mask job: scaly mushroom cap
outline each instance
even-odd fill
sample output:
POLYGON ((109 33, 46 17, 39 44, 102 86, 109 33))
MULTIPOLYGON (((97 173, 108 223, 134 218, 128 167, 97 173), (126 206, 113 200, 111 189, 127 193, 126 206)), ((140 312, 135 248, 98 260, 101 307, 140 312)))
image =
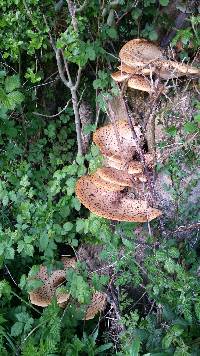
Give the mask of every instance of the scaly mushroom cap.
POLYGON ((97 170, 94 174, 90 176, 92 182, 94 183, 97 188, 101 188, 108 191, 115 192, 120 191, 125 187, 123 187, 119 184, 116 182, 107 181, 102 177, 99 174, 99 170, 97 170))
POLYGON ((116 185, 114 184, 121 186, 121 190, 122 188, 123 187, 132 187, 133 185, 132 179, 130 175, 125 171, 121 171, 114 168, 106 167, 101 167, 103 168, 99 168, 96 173, 104 180, 107 182, 108 182, 113 185, 116 185))
POLYGON ((153 43, 145 39, 135 39, 126 43, 122 48, 119 53, 119 56, 122 62, 122 64, 125 64, 134 67, 139 67, 149 63, 150 62, 158 60, 163 58, 163 55, 160 49, 153 43))
POLYGON ((61 260, 64 266, 64 269, 67 270, 69 268, 75 268, 76 266, 76 258, 66 257, 68 256, 63 256, 62 255, 61 260))
POLYGON ((200 75, 200 69, 197 68, 190 65, 185 64, 176 62, 171 60, 165 60, 161 61, 157 61, 156 63, 156 67, 155 71, 160 78, 166 80, 173 79, 171 78, 176 78, 187 75, 200 75))
MULTIPOLYGON (((105 155, 104 162, 105 165, 115 169, 120 170, 128 171, 129 174, 138 174, 143 172, 143 168, 142 163, 136 160, 132 160, 128 162, 124 160, 117 156, 113 156, 107 157, 105 155)), ((152 168, 153 167, 154 159, 152 154, 150 153, 145 153, 144 156, 146 164, 149 168, 152 168)))
POLYGON ((30 300, 32 304, 34 304, 38 306, 45 307, 49 305, 54 295, 56 296, 59 306, 62 306, 64 302, 68 300, 70 295, 67 293, 63 293, 56 289, 66 280, 66 270, 69 268, 75 268, 76 262, 75 258, 62 257, 61 259, 64 265, 65 270, 56 270, 52 272, 49 277, 47 272, 47 268, 45 266, 41 266, 40 269, 35 278, 41 280, 44 284, 40 287, 29 293, 30 300))
MULTIPOLYGON (((102 153, 107 156, 121 156, 124 152, 128 161, 131 158, 135 152, 136 148, 136 142, 133 138, 131 129, 128 123, 124 120, 119 120, 113 124, 109 124, 98 129, 97 129, 93 135, 93 141, 99 148, 102 153), (117 130, 117 135, 116 133, 117 130)), ((139 128, 135 126, 135 130, 138 138, 141 134, 141 133, 139 128)))
POLYGON ((168 69, 169 68, 170 70, 170 67, 175 69, 177 72, 178 73, 185 75, 200 75, 200 69, 183 63, 179 63, 174 61, 169 60, 171 61, 165 61, 164 64, 164 68, 168 69))
POLYGON ((114 81, 118 82, 122 82, 127 79, 128 79, 130 75, 127 73, 125 73, 121 71, 117 71, 113 73, 112 72, 111 76, 114 81))
POLYGON ((152 72, 152 75, 155 71, 155 67, 153 66, 149 67, 139 68, 138 67, 136 68, 123 64, 117 67, 121 73, 122 71, 124 75, 125 73, 130 74, 135 74, 150 75, 152 72))
POLYGON ((105 293, 99 292, 95 292, 92 298, 91 304, 88 307, 85 315, 84 320, 89 320, 94 318, 96 314, 100 312, 105 308, 107 296, 105 293))
POLYGON ((128 81, 128 87, 139 90, 147 92, 151 93, 150 92, 154 91, 154 87, 150 85, 152 84, 150 82, 146 77, 139 75, 133 75, 128 81))
POLYGON ((124 196, 124 194, 120 192, 112 192, 106 191, 101 188, 97 188, 92 181, 90 176, 83 176, 77 181, 76 188, 76 195, 82 204, 92 212, 97 215, 109 219, 119 221, 142 222, 150 221, 161 215, 161 211, 155 209, 148 206, 146 201, 134 200, 124 196))
MULTIPOLYGON (((29 293, 30 300, 32 304, 34 304, 38 306, 44 307, 48 306, 51 302, 51 300, 55 294, 56 293, 56 289, 59 285, 65 281, 65 271, 63 270, 59 270, 55 271, 49 276, 48 276, 46 267, 42 266, 41 266, 40 270, 36 277, 38 279, 42 280, 44 283, 44 285, 29 293)), ((59 294, 58 293, 57 299, 58 303, 65 301, 67 301, 70 295, 65 293, 60 296, 62 298, 59 298, 59 294)))

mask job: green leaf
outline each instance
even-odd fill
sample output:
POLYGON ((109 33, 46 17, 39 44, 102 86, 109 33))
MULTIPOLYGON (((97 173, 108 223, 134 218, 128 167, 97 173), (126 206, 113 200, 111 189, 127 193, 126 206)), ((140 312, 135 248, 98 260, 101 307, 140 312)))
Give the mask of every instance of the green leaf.
POLYGON ((10 102, 10 104, 12 108, 13 109, 14 109, 16 105, 21 104, 24 99, 24 95, 20 92, 19 91, 15 91, 13 92, 12 92, 8 94, 8 98, 10 102))
POLYGON ((20 82, 19 75, 14 75, 12 76, 7 76, 5 80, 5 89, 7 93, 9 93, 20 87, 20 82))
POLYGON ((24 324, 21 322, 17 321, 11 328, 11 336, 20 336, 18 335, 22 334, 24 324))
POLYGON ((128 355, 133 356, 137 356, 139 355, 140 345, 140 340, 139 338, 135 338, 129 350, 128 351, 128 355))
POLYGON ((80 219, 76 220, 76 232, 79 233, 84 231, 85 224, 85 220, 83 219, 80 219))
POLYGON ((191 122, 186 122, 184 125, 184 129, 186 133, 193 133, 197 131, 198 129, 197 123, 191 122))
POLYGON ((95 354, 98 355, 98 354, 111 348, 113 345, 112 343, 107 343, 107 344, 99 346, 95 351, 95 354))
POLYGON ((200 123, 200 114, 196 114, 195 116, 194 114, 194 118, 195 122, 200 123))
POLYGON ((115 28, 108 28, 106 32, 107 32, 108 36, 112 39, 117 39, 117 32, 115 28))
POLYGON ((165 262, 164 266, 168 273, 174 273, 176 268, 176 264, 174 262, 171 258, 168 258, 165 262))
POLYGON ((68 222, 63 225, 63 229, 65 233, 71 231, 73 227, 73 224, 70 222, 68 222))
POLYGON ((169 0, 159 0, 160 4, 160 5, 164 6, 168 6, 169 2, 169 0))
POLYGON ((168 349, 170 346, 173 340, 173 336, 169 333, 167 333, 162 340, 162 345, 164 349, 168 349))

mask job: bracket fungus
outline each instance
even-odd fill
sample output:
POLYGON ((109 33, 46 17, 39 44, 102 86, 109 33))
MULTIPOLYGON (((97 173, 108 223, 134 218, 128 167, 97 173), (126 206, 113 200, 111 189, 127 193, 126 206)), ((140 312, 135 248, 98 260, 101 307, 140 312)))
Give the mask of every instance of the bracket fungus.
POLYGON ((104 310, 104 309, 106 305, 107 296, 106 293, 99 292, 95 292, 93 295, 91 303, 88 307, 85 314, 84 320, 89 320, 94 318, 96 314, 104 310))
POLYGON ((113 182, 106 180, 100 175, 98 170, 92 175, 90 175, 91 180, 97 188, 101 188, 106 190, 109 191, 114 192, 121 191, 123 189, 121 185, 116 182, 113 182))
POLYGON ((125 171, 121 171, 114 168, 108 167, 102 167, 97 170, 97 174, 104 180, 107 182, 108 182, 113 185, 117 185, 120 186, 120 189, 124 189, 121 187, 132 187, 133 185, 132 178, 130 174, 125 171))
MULTIPOLYGON (((126 152, 126 158, 131 159, 136 150, 136 142, 132 135, 131 129, 127 121, 123 120, 118 120, 113 124, 109 124, 98 129, 96 131, 93 135, 93 139, 94 143, 98 146, 102 154, 109 156, 121 156, 122 152, 126 152)), ((138 139, 141 137, 141 133, 140 129, 136 125, 135 129, 138 139)))
POLYGON ((111 75, 112 79, 117 82, 122 82, 127 79, 128 79, 130 75, 131 74, 120 71, 115 71, 117 72, 113 72, 111 75))
MULTIPOLYGON (((119 74, 118 75, 122 81, 126 79, 128 74, 149 75, 156 73, 161 79, 168 80, 170 79, 188 75, 193 75, 200 76, 200 69, 190 65, 184 63, 180 63, 174 60, 168 59, 164 56, 161 50, 158 46, 151 42, 145 39, 133 39, 125 44, 121 49, 119 53, 119 56, 121 60, 121 65, 117 67, 121 73, 121 78, 119 74)), ((115 76, 113 78, 115 81, 115 76)))
POLYGON ((32 304, 43 307, 47 307, 50 304, 53 297, 56 296, 57 302, 61 307, 64 303, 68 301, 70 294, 68 293, 62 293, 58 290, 57 289, 66 279, 66 270, 71 267, 71 268, 75 268, 75 266, 76 262, 74 258, 70 259, 70 258, 66 259, 65 257, 65 261, 66 265, 65 270, 57 270, 53 271, 49 276, 47 270, 46 266, 41 266, 39 271, 36 276, 36 279, 40 280, 44 283, 43 284, 42 286, 29 293, 30 300, 32 304))
POLYGON ((128 81, 128 87, 138 90, 143 91, 150 93, 154 91, 155 89, 154 85, 151 85, 150 79, 149 81, 146 77, 139 75, 132 75, 130 79, 128 81))
POLYGON ((149 207, 147 202, 143 200, 135 200, 126 196, 126 195, 121 192, 113 192, 107 191, 101 188, 97 188, 92 181, 90 176, 83 176, 77 181, 76 188, 76 195, 82 204, 92 212, 97 215, 105 218, 118 221, 141 222, 145 222, 150 221, 161 215, 161 211, 153 208, 149 207))
POLYGON ((145 39, 133 39, 126 43, 121 49, 119 53, 119 56, 121 60, 122 64, 123 64, 134 67, 141 67, 149 64, 150 63, 159 59, 164 59, 164 57, 161 50, 154 43, 149 41, 145 39))

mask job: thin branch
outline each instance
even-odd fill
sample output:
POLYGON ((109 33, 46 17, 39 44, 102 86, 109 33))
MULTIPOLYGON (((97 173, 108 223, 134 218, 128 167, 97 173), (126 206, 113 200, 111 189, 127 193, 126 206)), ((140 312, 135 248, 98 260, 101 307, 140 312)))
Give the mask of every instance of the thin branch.
POLYGON ((69 67, 64 55, 64 52, 61 48, 60 52, 61 51, 64 64, 68 79, 69 84, 68 86, 70 89, 73 85, 71 77, 69 70, 69 67))
POLYGON ((76 81, 74 87, 74 89, 77 89, 80 83, 81 76, 82 70, 83 69, 79 66, 77 74, 76 81))
POLYGON ((88 2, 88 0, 85 0, 82 5, 79 6, 79 8, 75 9, 75 13, 79 13, 83 11, 85 8, 88 2))
POLYGON ((66 87, 70 88, 71 87, 70 83, 71 84, 70 82, 66 80, 63 70, 61 61, 61 57, 60 54, 62 53, 61 50, 62 49, 57 49, 55 53, 56 54, 56 58, 59 74, 61 79, 66 87))
POLYGON ((71 16, 71 20, 73 28, 75 32, 78 32, 78 26, 75 14, 76 14, 75 7, 72 1, 70 0, 66 0, 68 7, 69 12, 71 16))
POLYGON ((56 114, 52 115, 47 115, 36 112, 33 112, 34 115, 48 118, 54 118, 58 116, 67 108, 69 104, 72 99, 70 99, 67 103, 63 109, 56 114))

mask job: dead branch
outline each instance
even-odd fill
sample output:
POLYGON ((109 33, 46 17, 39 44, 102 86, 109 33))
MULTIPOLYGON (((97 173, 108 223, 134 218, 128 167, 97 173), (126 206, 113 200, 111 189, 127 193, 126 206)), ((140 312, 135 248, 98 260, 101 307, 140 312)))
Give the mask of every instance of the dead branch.
MULTIPOLYGON (((56 48, 55 43, 52 36, 45 16, 43 15, 45 23, 48 29, 49 39, 56 56, 56 59, 59 75, 63 83, 66 87, 70 89, 75 120, 76 133, 77 137, 78 153, 79 155, 83 155, 83 148, 81 130, 81 125, 79 112, 78 107, 78 103, 77 90, 80 83, 81 73, 81 69, 80 65, 78 69, 76 81, 73 83, 70 73, 68 63, 65 58, 63 50, 59 48, 56 48), (63 68, 62 61, 64 64, 64 70, 63 68), (65 73, 66 71, 66 75, 65 77, 65 73)), ((69 6, 73 6, 71 0, 66 1, 69 2, 69 6)), ((68 11, 72 10, 70 7, 68 11)))

